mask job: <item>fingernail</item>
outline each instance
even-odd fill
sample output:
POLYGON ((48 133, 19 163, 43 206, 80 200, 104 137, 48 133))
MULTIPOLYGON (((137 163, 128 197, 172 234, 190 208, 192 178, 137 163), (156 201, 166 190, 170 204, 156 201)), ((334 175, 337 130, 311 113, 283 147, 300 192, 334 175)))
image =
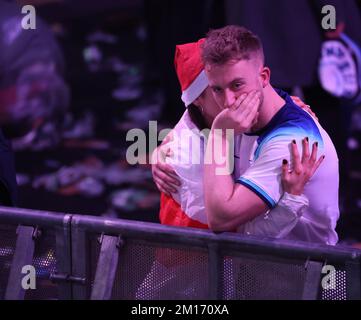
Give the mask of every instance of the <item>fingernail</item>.
POLYGON ((323 155, 322 158, 325 159, 325 155, 323 155))
POLYGON ((309 138, 307 137, 305 138, 307 142, 309 142, 309 138))
POLYGON ((282 161, 283 165, 289 164, 287 163, 289 162, 285 159, 283 159, 283 163, 282 161))
POLYGON ((296 141, 294 140, 291 141, 293 142, 291 143, 296 144, 296 141))
POLYGON ((318 147, 318 142, 315 142, 316 147, 318 147))

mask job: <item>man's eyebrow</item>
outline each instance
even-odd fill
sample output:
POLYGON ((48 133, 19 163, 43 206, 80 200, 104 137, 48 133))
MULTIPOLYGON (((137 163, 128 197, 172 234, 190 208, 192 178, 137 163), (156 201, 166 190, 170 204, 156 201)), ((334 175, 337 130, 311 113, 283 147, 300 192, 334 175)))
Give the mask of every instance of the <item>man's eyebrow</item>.
POLYGON ((238 77, 240 78, 236 78, 231 81, 231 83, 238 82, 243 82, 246 80, 244 78, 238 77))

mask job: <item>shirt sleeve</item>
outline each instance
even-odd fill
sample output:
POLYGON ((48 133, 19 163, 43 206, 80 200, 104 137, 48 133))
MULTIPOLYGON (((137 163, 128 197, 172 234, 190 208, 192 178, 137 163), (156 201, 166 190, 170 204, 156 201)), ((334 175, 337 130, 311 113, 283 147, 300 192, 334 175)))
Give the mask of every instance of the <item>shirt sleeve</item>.
POLYGON ((173 167, 181 182, 181 185, 177 187, 177 193, 172 193, 172 197, 181 207, 182 211, 186 213, 188 217, 204 224, 207 224, 207 219, 205 211, 205 207, 203 193, 203 169, 204 155, 202 151, 204 147, 204 139, 195 133, 190 132, 190 137, 192 137, 194 144, 189 143, 188 139, 175 139, 170 145, 173 155, 165 160, 173 167))
POLYGON ((249 235, 266 236, 277 238, 283 238, 289 234, 299 221, 305 209, 309 204, 308 198, 303 195, 298 196, 289 194, 285 192, 275 208, 261 215, 241 226, 238 230, 238 232, 249 235))
POLYGON ((291 144, 293 139, 296 140, 298 148, 300 154, 302 154, 302 139, 309 136, 309 145, 311 146, 315 141, 319 141, 319 154, 323 148, 323 142, 318 138, 310 137, 305 131, 296 135, 287 134, 279 135, 261 143, 256 150, 255 154, 250 167, 246 171, 237 181, 239 183, 256 193, 268 206, 271 209, 275 208, 283 193, 283 190, 281 182, 281 168, 283 159, 289 160, 292 170, 293 163, 291 156, 291 144))

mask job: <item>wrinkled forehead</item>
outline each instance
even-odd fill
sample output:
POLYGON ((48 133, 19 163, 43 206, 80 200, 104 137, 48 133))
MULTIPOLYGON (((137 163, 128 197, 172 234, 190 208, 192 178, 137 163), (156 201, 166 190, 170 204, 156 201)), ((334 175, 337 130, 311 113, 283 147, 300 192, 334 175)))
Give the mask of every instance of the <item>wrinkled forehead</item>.
POLYGON ((204 67, 207 72, 211 69, 223 67, 230 68, 236 65, 252 66, 250 65, 252 65, 258 68, 260 68, 264 66, 264 60, 262 56, 256 53, 252 53, 254 54, 249 54, 247 58, 237 58, 231 59, 225 62, 220 63, 204 62, 204 67))
POLYGON ((225 86, 234 81, 239 80, 246 80, 251 77, 254 77, 258 70, 260 65, 258 60, 252 59, 244 59, 242 60, 234 61, 230 61, 226 63, 222 64, 206 64, 205 67, 206 74, 208 78, 209 84, 211 86, 225 86))

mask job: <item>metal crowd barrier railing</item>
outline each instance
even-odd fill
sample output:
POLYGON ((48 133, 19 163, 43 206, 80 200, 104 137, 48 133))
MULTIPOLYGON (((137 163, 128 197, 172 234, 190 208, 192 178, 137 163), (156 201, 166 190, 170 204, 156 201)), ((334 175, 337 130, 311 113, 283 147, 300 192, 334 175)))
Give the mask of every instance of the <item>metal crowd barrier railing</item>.
POLYGON ((336 247, 299 242, 253 237, 230 233, 216 234, 209 231, 189 228, 179 228, 144 222, 12 208, 0 207, 0 299, 95 299, 179 300, 192 299, 222 300, 255 299, 300 299, 345 300, 361 298, 361 250, 343 247, 336 247))

